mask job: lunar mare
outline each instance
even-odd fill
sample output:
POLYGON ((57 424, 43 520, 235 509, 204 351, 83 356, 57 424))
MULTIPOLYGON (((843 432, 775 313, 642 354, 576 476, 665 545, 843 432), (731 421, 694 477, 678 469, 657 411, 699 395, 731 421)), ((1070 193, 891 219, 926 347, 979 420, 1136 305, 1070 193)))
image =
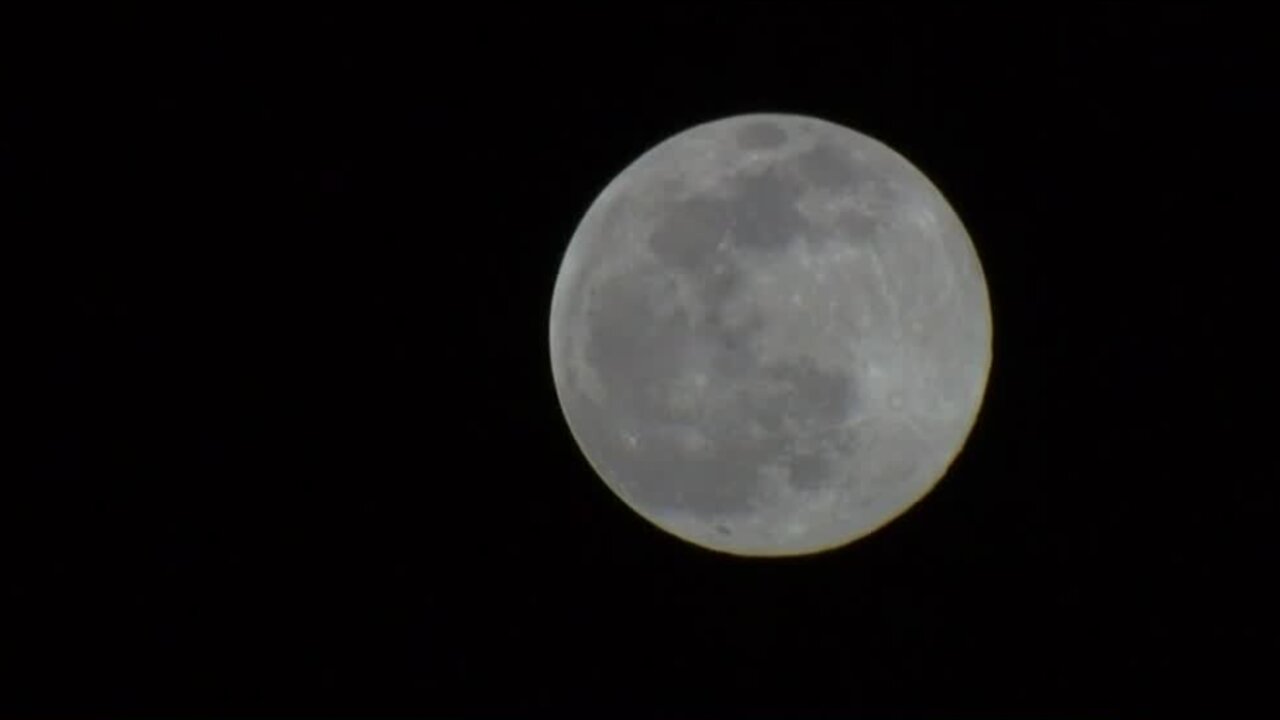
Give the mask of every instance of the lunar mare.
POLYGON ((991 360, 991 321, 986 286, 978 256, 960 219, 931 180, 899 154, 874 138, 820 119, 798 115, 760 114, 728 118, 692 127, 652 147, 609 183, 590 206, 566 248, 552 296, 549 339, 554 385, 569 429, 587 460, 609 487, 640 516, 677 537, 713 550, 742 555, 799 555, 847 544, 885 525, 928 494, 965 444, 982 400, 991 360))

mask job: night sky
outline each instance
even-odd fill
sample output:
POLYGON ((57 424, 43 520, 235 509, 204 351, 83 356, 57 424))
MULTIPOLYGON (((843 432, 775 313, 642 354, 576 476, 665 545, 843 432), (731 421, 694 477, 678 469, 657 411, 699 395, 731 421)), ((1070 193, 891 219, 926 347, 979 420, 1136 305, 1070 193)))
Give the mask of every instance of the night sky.
POLYGON ((1277 659, 1275 418, 1278 98, 1274 34, 1262 17, 1203 4, 1011 6, 745 2, 464 6, 362 13, 104 12, 5 22, 0 52, 0 229, 12 291, 6 314, 8 442, 0 498, 0 715, 353 715, 412 717, 1089 717, 1251 707, 1274 682, 1277 659), (759 561, 711 553, 664 534, 625 507, 595 475, 573 441, 554 394, 547 341, 549 302, 560 258, 582 214, 607 181, 653 144, 700 121, 757 110, 813 114, 879 138, 932 178, 969 228, 993 300, 994 358, 985 403, 966 448, 931 495, 885 529, 834 553, 759 561))

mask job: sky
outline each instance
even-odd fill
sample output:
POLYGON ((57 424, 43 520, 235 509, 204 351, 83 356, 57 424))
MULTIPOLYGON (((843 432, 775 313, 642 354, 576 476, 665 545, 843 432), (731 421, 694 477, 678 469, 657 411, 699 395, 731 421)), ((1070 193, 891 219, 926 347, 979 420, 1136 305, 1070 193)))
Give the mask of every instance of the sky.
POLYGON ((3 224, 17 274, 9 343, 18 429, 3 490, 4 634, 7 714, 452 716, 521 714, 949 717, 1216 708, 1261 697, 1265 668, 1246 659, 1277 648, 1265 570, 1277 546, 1267 527, 1277 505, 1270 442, 1271 169, 1275 167, 1275 58, 1258 18, 1198 5, 941 9, 895 5, 738 3, 343 13, 311 11, 285 16, 127 12, 22 21, 4 51, 11 81, 0 107, 0 166, 10 182, 3 224), (596 477, 575 444, 555 399, 546 337, 551 290, 567 240, 598 191, 648 146, 698 122, 755 110, 814 114, 879 138, 911 159, 946 195, 971 234, 991 290, 995 353, 985 403, 965 450, 930 498, 877 534, 825 556, 763 561, 711 554, 660 532, 624 507, 596 477))

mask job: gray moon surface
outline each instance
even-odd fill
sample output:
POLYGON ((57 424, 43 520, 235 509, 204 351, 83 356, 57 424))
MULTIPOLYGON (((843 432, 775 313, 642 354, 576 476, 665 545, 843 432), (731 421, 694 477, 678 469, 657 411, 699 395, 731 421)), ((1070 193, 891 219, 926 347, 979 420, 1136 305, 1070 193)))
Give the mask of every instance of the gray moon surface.
POLYGON ((651 147, 603 188, 581 220, 564 253, 552 296, 549 327, 550 358, 556 392, 570 432, 590 465, 613 492, 641 517, 676 537, 711 550, 745 556, 799 556, 845 545, 886 525, 923 498, 940 481, 964 445, 979 412, 991 364, 992 324, 986 283, 977 253, 959 217, 937 187, 903 156, 874 138, 819 118, 788 114, 749 114, 698 124, 651 147))

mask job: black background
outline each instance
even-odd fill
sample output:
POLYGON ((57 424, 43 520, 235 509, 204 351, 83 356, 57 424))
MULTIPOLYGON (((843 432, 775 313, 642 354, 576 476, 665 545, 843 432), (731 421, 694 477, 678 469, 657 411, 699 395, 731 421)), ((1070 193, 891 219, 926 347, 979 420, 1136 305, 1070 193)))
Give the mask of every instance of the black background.
POLYGON ((1277 114, 1274 41, 1262 16, 1198 5, 637 4, 439 7, 429 11, 76 15, 5 23, 2 161, 9 187, 0 209, 14 301, 5 344, 16 424, 4 487, 0 705, 17 713, 340 714, 565 716, 930 717, 1233 708, 1268 698, 1278 651, 1273 605, 1277 462, 1273 459, 1277 114), (712 554, 662 534, 626 509, 591 472, 559 415, 546 342, 549 300, 561 252, 594 194, 641 151, 691 124, 735 113, 772 110, 815 114, 874 135, 906 155, 946 193, 974 237, 992 293, 996 351, 985 405, 967 448, 932 495, 882 532, 826 556, 763 562, 712 554))

